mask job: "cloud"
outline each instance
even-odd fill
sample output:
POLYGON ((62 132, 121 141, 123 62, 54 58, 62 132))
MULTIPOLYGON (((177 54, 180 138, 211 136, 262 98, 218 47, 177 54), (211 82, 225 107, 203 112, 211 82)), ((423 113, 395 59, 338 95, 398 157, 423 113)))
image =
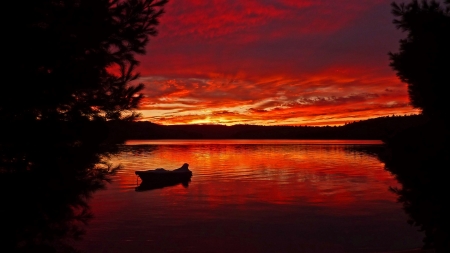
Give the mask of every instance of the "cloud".
POLYGON ((247 1, 227 0, 200 1, 195 0, 174 0, 169 2, 164 16, 161 20, 160 34, 150 42, 147 55, 140 58, 141 62, 139 70, 142 74, 140 81, 146 85, 144 92, 145 98, 140 108, 145 119, 164 124, 207 122, 274 124, 326 124, 330 122, 342 124, 350 118, 364 118, 394 114, 416 113, 409 104, 406 85, 400 82, 389 67, 387 52, 396 50, 401 35, 391 23, 390 0, 355 0, 337 1, 325 0, 309 1, 279 0, 251 0, 247 1))

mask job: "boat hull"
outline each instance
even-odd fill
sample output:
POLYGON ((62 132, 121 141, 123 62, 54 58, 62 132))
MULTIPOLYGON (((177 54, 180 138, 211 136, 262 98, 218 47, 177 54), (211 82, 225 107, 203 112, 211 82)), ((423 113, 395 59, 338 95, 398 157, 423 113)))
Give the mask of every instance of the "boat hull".
POLYGON ((171 181, 169 180, 178 181, 188 179, 192 177, 192 173, 191 171, 185 172, 179 172, 169 171, 162 173, 155 172, 151 171, 137 171, 134 173, 140 177, 142 181, 171 181))
POLYGON ((184 178, 172 179, 174 178, 168 179, 152 180, 142 181, 140 185, 139 186, 134 189, 139 192, 141 191, 145 191, 159 189, 175 186, 180 184, 185 188, 187 188, 191 180, 190 177, 186 177, 188 178, 184 178))

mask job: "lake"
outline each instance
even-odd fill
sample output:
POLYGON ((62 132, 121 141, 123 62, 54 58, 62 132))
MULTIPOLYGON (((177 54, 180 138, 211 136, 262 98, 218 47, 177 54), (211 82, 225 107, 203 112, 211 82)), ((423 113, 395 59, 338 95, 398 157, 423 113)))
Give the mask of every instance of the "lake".
POLYGON ((288 252, 387 252, 421 247, 422 234, 406 223, 407 218, 390 187, 398 186, 396 179, 387 171, 377 157, 366 149, 380 147, 380 141, 312 140, 156 140, 152 141, 130 141, 121 147, 118 155, 111 159, 111 163, 123 165, 106 189, 96 192, 90 202, 94 217, 88 225, 84 240, 76 243, 77 248, 86 252, 288 252), (138 170, 161 168, 172 169, 178 168, 184 163, 188 163, 193 175, 190 183, 149 190, 137 188, 140 183, 134 172, 138 170))

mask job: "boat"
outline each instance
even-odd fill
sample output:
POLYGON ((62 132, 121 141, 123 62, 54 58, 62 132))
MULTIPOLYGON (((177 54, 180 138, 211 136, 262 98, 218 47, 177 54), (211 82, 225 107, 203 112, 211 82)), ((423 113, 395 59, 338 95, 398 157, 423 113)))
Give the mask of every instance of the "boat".
POLYGON ((168 184, 178 182, 183 182, 192 177, 192 171, 188 169, 189 164, 185 163, 179 168, 174 170, 168 170, 161 168, 156 169, 152 170, 139 171, 135 171, 135 174, 141 178, 142 182, 148 184, 148 183, 161 184, 168 184))
POLYGON ((152 190, 165 188, 168 187, 176 186, 181 184, 184 188, 187 188, 191 180, 189 176, 188 178, 180 179, 167 179, 148 181, 142 181, 140 185, 135 188, 135 191, 139 192, 152 190))

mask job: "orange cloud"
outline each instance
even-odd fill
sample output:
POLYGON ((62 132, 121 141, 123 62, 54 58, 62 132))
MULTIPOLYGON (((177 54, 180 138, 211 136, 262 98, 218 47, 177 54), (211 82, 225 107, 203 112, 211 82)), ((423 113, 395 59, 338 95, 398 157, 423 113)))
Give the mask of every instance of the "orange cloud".
POLYGON ((140 107, 143 119, 163 124, 213 123, 234 124, 242 123, 272 125, 276 124, 311 125, 343 124, 350 121, 385 115, 418 113, 409 105, 406 85, 399 81, 389 67, 387 53, 396 49, 400 35, 391 22, 389 1, 383 0, 312 1, 277 0, 259 1, 227 1, 223 0, 205 1, 188 0, 183 2, 174 0, 168 4, 165 16, 161 19, 160 35, 151 41, 147 55, 141 58, 140 70, 142 74, 140 81, 146 85, 144 92, 145 98, 140 107))

